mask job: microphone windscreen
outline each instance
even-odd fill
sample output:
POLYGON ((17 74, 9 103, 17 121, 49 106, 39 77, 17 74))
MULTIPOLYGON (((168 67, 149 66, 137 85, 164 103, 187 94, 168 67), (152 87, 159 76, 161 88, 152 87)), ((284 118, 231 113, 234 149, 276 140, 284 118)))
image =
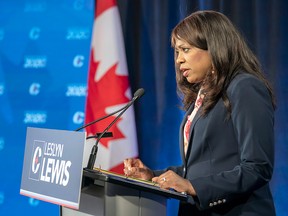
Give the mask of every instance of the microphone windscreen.
POLYGON ((138 89, 134 94, 134 98, 139 98, 143 96, 145 92, 146 91, 142 88, 138 89))

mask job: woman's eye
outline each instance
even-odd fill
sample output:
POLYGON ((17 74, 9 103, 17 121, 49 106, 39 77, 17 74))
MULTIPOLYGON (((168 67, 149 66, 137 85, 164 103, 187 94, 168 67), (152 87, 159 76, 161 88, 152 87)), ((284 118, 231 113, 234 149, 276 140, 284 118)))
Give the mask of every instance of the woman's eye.
POLYGON ((189 50, 189 48, 182 48, 183 52, 188 52, 189 50))

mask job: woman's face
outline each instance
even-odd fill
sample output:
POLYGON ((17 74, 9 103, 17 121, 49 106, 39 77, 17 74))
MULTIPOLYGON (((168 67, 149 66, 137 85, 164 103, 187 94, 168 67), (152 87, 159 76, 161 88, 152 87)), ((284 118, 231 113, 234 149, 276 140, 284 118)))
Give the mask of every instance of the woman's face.
POLYGON ((176 39, 175 42, 175 46, 176 62, 179 68, 179 72, 182 73, 189 83, 198 83, 203 81, 207 73, 211 72, 212 70, 212 63, 211 58, 208 52, 208 51, 200 49, 196 47, 192 46, 185 41, 184 40, 176 39))

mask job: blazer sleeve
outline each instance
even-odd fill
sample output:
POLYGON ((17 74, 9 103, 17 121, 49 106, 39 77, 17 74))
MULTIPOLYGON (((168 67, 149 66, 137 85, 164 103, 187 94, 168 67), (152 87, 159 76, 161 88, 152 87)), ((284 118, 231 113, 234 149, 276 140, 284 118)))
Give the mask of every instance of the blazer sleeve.
POLYGON ((231 121, 232 121, 238 146, 239 156, 240 163, 236 165, 233 169, 227 170, 207 176, 199 177, 190 181, 194 188, 197 194, 197 201, 200 209, 207 209, 213 207, 213 201, 232 202, 237 202, 237 199, 248 195, 268 183, 272 176, 274 157, 274 109, 271 101, 271 97, 265 85, 259 80, 249 75, 249 76, 243 76, 230 84, 227 93, 232 106, 231 121))
POLYGON ((171 170, 177 174, 181 176, 183 176, 183 170, 184 166, 183 165, 181 166, 171 166, 165 169, 161 170, 153 170, 153 171, 154 176, 159 176, 165 172, 169 170, 171 170))

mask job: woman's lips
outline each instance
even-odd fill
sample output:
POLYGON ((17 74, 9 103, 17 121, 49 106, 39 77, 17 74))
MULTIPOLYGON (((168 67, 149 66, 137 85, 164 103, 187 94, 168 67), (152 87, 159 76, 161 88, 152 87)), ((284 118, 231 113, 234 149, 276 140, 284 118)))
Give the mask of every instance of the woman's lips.
POLYGON ((186 70, 183 70, 183 75, 184 77, 188 77, 189 70, 188 69, 184 69, 186 70))

